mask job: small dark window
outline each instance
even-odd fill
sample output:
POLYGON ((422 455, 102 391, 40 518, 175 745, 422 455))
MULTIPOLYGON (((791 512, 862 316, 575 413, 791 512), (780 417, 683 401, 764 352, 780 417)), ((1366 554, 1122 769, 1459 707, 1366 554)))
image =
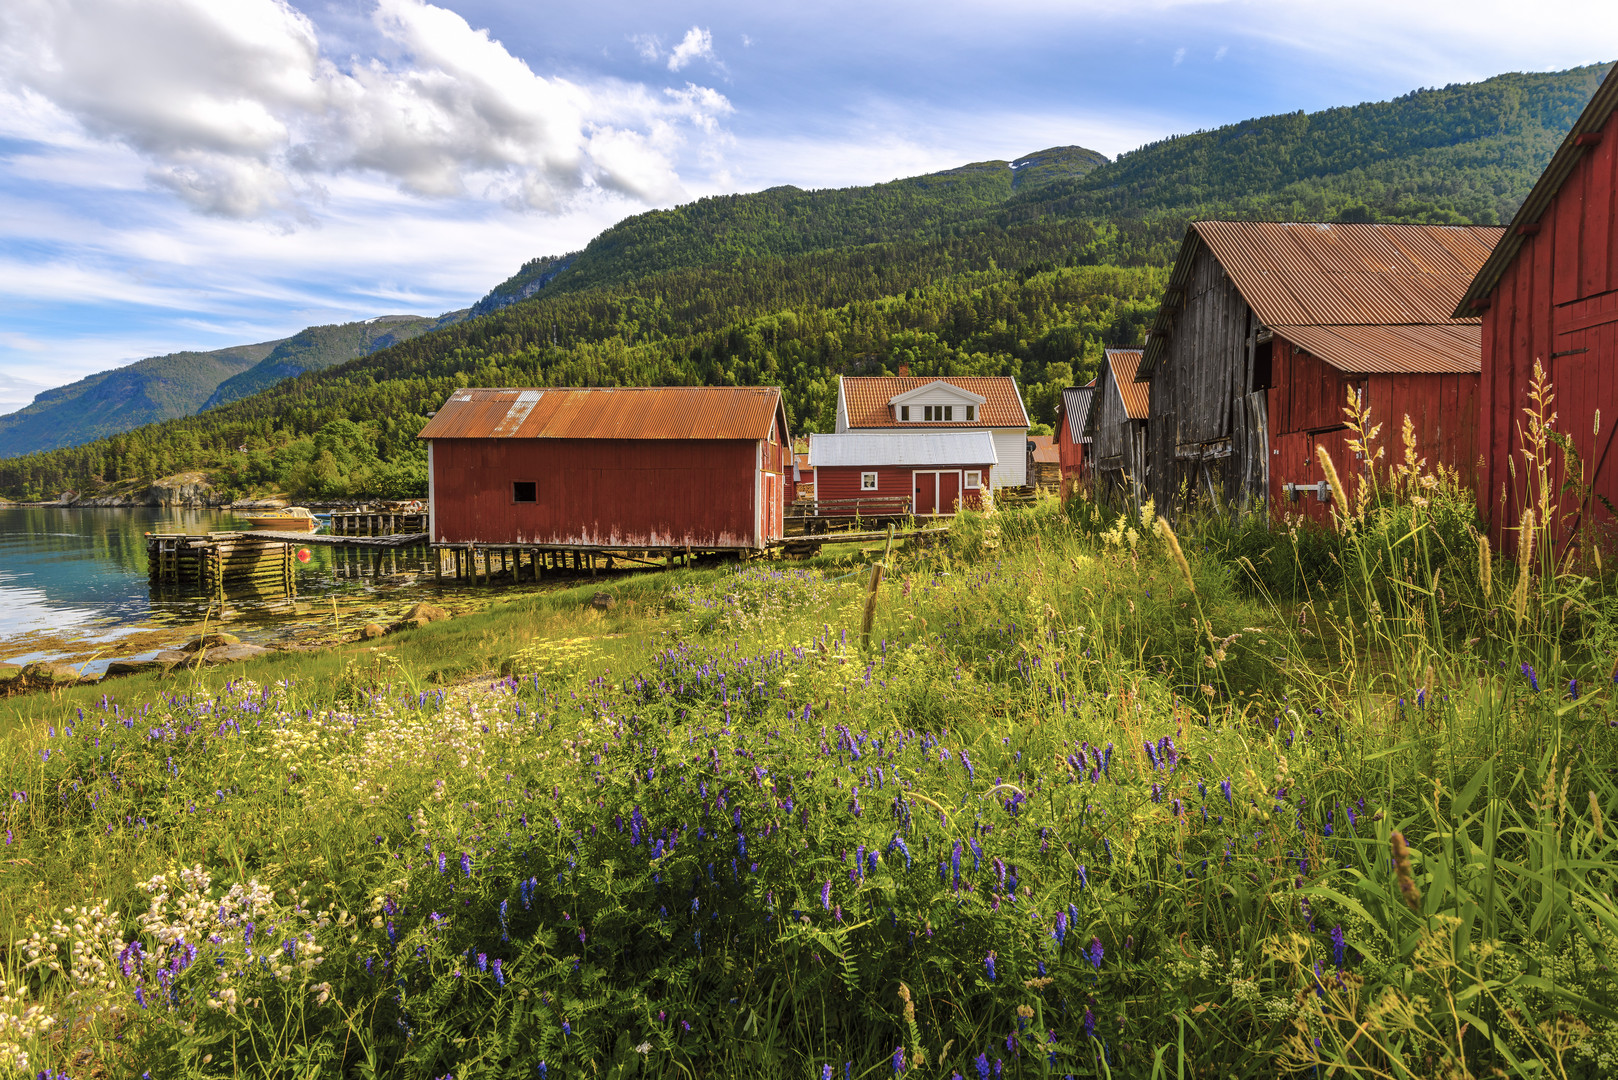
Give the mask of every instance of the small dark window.
POLYGON ((943 418, 946 421, 951 421, 953 418, 953 406, 944 406, 943 409, 944 413, 943 418))
POLYGON ((965 408, 965 420, 972 423, 975 419, 975 406, 967 405, 965 408))
POLYGON ((1251 389, 1255 391, 1273 388, 1272 367, 1272 342, 1266 342, 1256 346, 1254 355, 1253 384, 1251 389))
POLYGON ((537 503, 537 483, 532 481, 513 481, 513 503, 537 503))
POLYGON ((910 419, 910 411, 909 406, 901 406, 901 420, 908 422, 910 419))

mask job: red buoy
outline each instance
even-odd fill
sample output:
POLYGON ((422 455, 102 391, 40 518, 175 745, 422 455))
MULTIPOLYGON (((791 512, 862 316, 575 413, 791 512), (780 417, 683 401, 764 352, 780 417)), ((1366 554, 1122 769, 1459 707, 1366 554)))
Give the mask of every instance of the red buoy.
POLYGON ((306 548, 302 549, 299 549, 296 556, 299 561, 305 563, 309 562, 311 558, 311 552, 306 548))

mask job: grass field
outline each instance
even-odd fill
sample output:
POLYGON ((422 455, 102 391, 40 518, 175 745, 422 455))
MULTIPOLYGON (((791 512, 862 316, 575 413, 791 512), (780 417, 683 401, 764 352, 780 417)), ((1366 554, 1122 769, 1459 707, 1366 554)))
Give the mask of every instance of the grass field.
POLYGON ((1518 567, 1489 553, 1470 526, 1469 498, 1410 462, 1410 471, 1338 533, 1182 522, 1178 532, 1080 500, 961 517, 946 544, 895 553, 878 593, 869 646, 861 638, 869 572, 845 557, 620 579, 612 613, 588 611, 589 588, 540 594, 365 646, 7 703, 7 805, 0 915, 7 937, 0 1048, 14 1072, 75 1077, 851 1077, 1606 1076, 1618 1070, 1614 813, 1618 811, 1617 609, 1609 577, 1593 567, 1547 566, 1544 545, 1530 541, 1518 567))

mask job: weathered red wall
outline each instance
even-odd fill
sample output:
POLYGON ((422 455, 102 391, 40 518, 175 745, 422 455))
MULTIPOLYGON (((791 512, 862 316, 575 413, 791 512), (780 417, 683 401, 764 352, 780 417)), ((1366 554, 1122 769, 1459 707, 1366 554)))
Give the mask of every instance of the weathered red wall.
POLYGON ((1344 408, 1350 386, 1363 391, 1371 425, 1382 427, 1374 446, 1385 449, 1384 466, 1390 468, 1404 459, 1403 420, 1408 414, 1414 427, 1416 457, 1425 459, 1429 473, 1439 463, 1457 471, 1463 484, 1470 487, 1477 483, 1479 376, 1464 374, 1380 374, 1349 376, 1277 337, 1272 350, 1274 385, 1267 398, 1271 436, 1270 493, 1272 515, 1278 519, 1290 511, 1329 524, 1331 507, 1307 495, 1289 503, 1282 492, 1285 483, 1314 484, 1325 478, 1314 449, 1325 444, 1351 499, 1365 464, 1349 449, 1344 408))
POLYGON ((1585 151, 1540 218, 1538 233, 1528 236, 1496 286, 1483 319, 1483 387, 1480 405, 1480 444, 1485 455, 1478 500, 1497 546, 1518 523, 1526 491, 1527 464, 1520 455, 1535 359, 1541 361, 1555 392, 1556 429, 1571 437, 1596 494, 1586 501, 1573 492, 1561 493, 1563 474, 1560 454, 1552 455, 1558 466, 1552 481, 1552 501, 1564 526, 1608 525, 1613 520, 1598 495, 1618 505, 1618 455, 1611 446, 1618 427, 1618 204, 1618 117, 1617 113, 1604 124, 1599 143, 1585 151), (1508 463, 1515 457, 1515 478, 1508 463))
MULTIPOLYGON (((742 548, 759 546, 762 539, 755 525, 755 500, 763 490, 757 467, 760 442, 736 440, 440 439, 432 441, 433 535, 435 542, 636 547, 742 548), (538 502, 518 505, 511 499, 511 482, 530 479, 538 484, 538 502)), ((782 458, 778 447, 764 442, 766 470, 779 472, 782 458)), ((784 498, 784 484, 777 484, 777 499, 784 498)))
POLYGON ((1064 486, 1070 481, 1081 478, 1084 462, 1084 444, 1073 442, 1070 436, 1068 414, 1064 411, 1060 419, 1056 437, 1056 441, 1064 486))

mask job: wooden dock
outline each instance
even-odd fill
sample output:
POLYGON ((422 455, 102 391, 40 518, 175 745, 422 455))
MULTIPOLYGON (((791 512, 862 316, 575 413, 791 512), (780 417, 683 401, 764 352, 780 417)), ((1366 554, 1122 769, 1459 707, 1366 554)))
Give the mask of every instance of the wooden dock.
POLYGON ((269 591, 296 595, 294 544, 241 533, 214 533, 202 535, 147 533, 146 538, 150 580, 154 587, 173 587, 190 589, 210 595, 233 591, 269 591))
POLYGON ((424 511, 404 511, 396 509, 358 509, 360 510, 333 511, 330 515, 329 535, 335 537, 363 538, 390 537, 419 534, 424 537, 429 529, 429 515, 424 511))
POLYGON ((392 548, 415 546, 425 544, 429 538, 429 533, 419 532, 391 535, 334 535, 284 532, 271 530, 250 530, 239 535, 251 538, 282 543, 337 547, 369 547, 392 548))

